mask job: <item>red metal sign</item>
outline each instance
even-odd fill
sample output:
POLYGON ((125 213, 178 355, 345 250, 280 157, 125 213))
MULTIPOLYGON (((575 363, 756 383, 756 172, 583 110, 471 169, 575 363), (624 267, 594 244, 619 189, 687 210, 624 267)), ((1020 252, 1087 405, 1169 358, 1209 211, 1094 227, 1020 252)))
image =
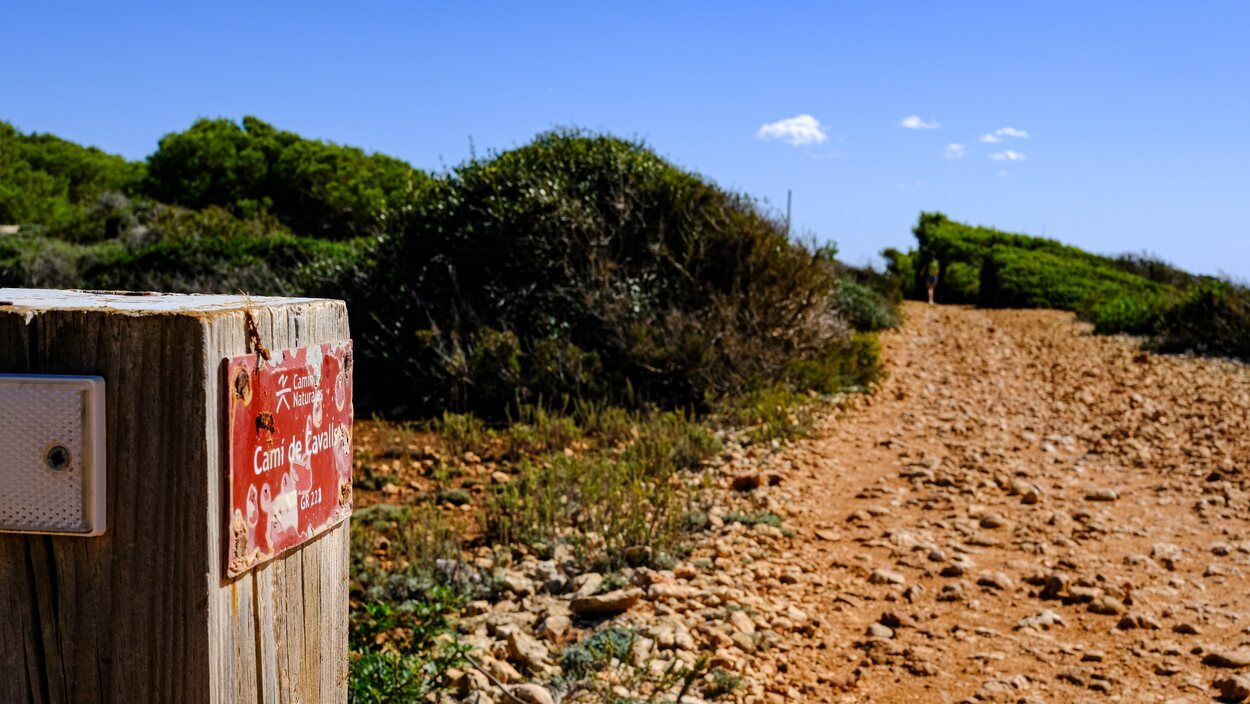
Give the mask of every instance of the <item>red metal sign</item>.
POLYGON ((270 361, 253 354, 228 360, 229 429, 229 549, 226 572, 232 578, 315 537, 350 516, 352 508, 352 354, 350 340, 272 353, 270 361))

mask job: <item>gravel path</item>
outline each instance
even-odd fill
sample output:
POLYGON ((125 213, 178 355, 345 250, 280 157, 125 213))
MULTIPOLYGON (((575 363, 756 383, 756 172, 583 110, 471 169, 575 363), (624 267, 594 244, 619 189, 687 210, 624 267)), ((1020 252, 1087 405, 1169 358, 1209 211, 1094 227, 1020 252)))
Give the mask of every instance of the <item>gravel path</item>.
POLYGON ((906 325, 883 339, 890 374, 878 394, 824 427, 815 438, 786 449, 774 462, 786 468, 785 500, 796 535, 777 569, 796 565, 804 578, 776 586, 820 622, 815 633, 766 652, 757 676, 769 681, 763 698, 773 701, 1211 702, 1222 690, 1235 702, 1250 683, 1250 371, 1233 362, 1150 355, 1130 339, 1093 336, 1070 315, 1051 311, 994 311, 906 304, 906 325))

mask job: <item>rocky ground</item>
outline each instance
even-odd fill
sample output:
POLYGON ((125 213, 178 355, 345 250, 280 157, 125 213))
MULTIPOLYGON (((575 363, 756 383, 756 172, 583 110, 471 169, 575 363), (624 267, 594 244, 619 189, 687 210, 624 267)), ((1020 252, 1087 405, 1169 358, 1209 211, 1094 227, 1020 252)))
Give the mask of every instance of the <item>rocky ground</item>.
POLYGON ((828 426, 818 438, 785 451, 797 538, 777 568, 804 571, 796 585, 773 588, 821 619, 819 631, 759 666, 786 668, 764 688, 788 684, 788 698, 798 701, 1209 701, 1219 695, 1239 702, 1250 693, 1250 369, 1241 364, 1147 354, 1131 339, 1093 336, 1066 314, 1047 311, 993 311, 909 305, 904 329, 884 339, 891 374, 876 396, 828 426))
MULTIPOLYGON (((779 447, 729 441, 712 468, 719 503, 693 556, 670 570, 631 570, 605 590, 602 575, 580 574, 560 555, 508 564, 506 598, 471 604, 459 628, 487 670, 523 701, 580 701, 578 693, 538 685, 558 674, 563 647, 614 625, 637 635, 599 683, 613 696, 649 700, 654 681, 706 658, 711 671, 689 685, 667 684, 686 701, 793 702, 923 702, 1242 701, 1250 695, 1250 369, 1238 363, 1147 354, 1130 338, 1094 337, 1068 314, 1046 311, 992 311, 908 304, 904 329, 883 336, 889 374, 876 394, 833 407, 811 439, 779 447)), ((513 701, 477 671, 466 671, 458 701, 513 701)))

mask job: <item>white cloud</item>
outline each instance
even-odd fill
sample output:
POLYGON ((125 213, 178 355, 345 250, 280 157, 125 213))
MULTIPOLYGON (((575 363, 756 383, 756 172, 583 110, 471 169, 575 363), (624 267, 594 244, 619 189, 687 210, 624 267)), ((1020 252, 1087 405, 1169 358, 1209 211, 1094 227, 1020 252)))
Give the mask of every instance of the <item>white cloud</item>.
POLYGON ((992 133, 988 133, 979 138, 981 142, 994 144, 1002 142, 1003 137, 1026 139, 1030 137, 1027 131, 1011 127, 1004 127, 996 130, 992 133))
POLYGON ((824 128, 816 118, 808 114, 803 114, 797 116, 762 125, 757 132, 757 138, 763 140, 781 140, 793 146, 798 146, 824 143, 828 138, 824 128))
POLYGON ((1026 155, 1010 149, 999 152, 990 155, 990 159, 997 161, 1009 161, 1013 162, 1026 160, 1026 155))
POLYGON ((902 119, 899 124, 906 129, 937 129, 941 125, 935 120, 926 121, 917 115, 911 115, 902 119))
POLYGON ((965 155, 965 146, 957 143, 951 143, 946 146, 944 152, 946 159, 955 160, 963 158, 965 155))

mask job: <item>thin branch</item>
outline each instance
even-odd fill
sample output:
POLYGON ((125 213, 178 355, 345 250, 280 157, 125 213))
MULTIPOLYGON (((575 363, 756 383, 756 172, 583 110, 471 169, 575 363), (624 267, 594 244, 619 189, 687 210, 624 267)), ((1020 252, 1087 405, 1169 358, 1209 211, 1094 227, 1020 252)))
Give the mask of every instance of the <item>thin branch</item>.
POLYGON ((486 670, 468 654, 464 653, 462 656, 468 663, 482 674, 512 701, 518 704, 529 704, 517 697, 499 680, 486 670))

